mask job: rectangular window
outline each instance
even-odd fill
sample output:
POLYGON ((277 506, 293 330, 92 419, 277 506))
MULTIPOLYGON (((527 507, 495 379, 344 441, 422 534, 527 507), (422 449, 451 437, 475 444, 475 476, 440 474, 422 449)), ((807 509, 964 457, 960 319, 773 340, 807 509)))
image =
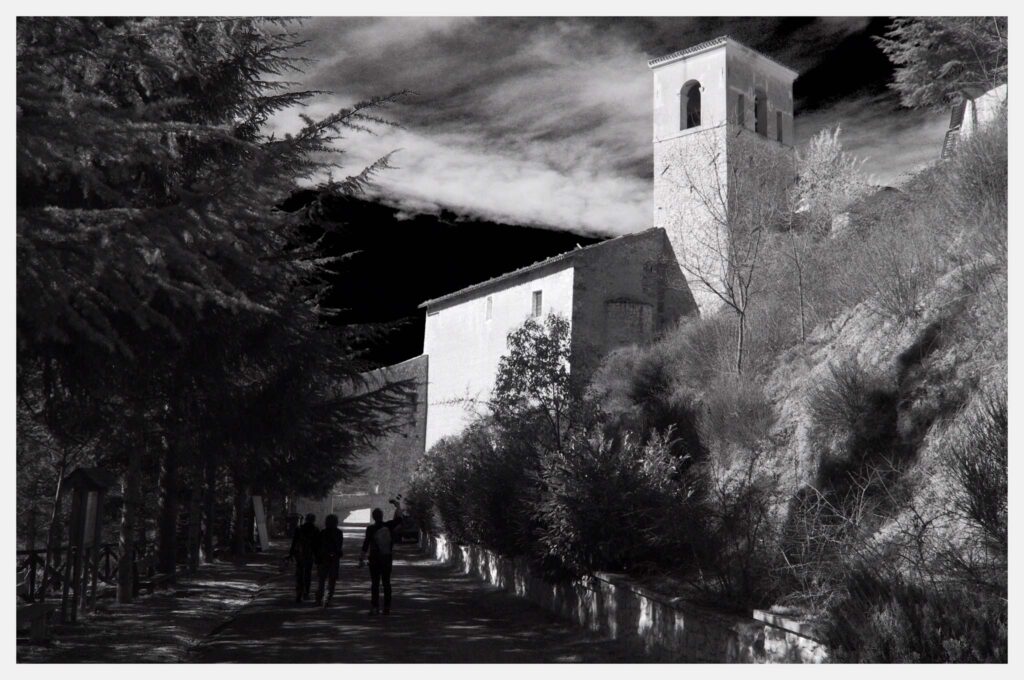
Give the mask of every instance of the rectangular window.
POLYGON ((745 95, 741 93, 737 95, 736 104, 736 124, 740 126, 745 126, 745 95))
POLYGON ((492 320, 493 305, 493 301, 491 296, 486 297, 485 310, 485 320, 492 320))
POLYGON ((780 111, 776 111, 776 127, 777 141, 782 142, 784 141, 783 136, 783 113, 780 111))
POLYGON ((534 291, 532 295, 532 309, 531 316, 536 317, 541 316, 542 312, 542 291, 534 291))

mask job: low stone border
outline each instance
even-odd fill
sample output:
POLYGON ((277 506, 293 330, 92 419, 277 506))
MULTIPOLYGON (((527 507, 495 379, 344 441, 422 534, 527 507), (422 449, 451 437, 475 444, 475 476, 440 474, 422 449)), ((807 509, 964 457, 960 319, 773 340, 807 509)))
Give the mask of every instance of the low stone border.
POLYGON ((668 662, 751 663, 816 663, 827 659, 826 648, 808 635, 809 630, 782 626, 783 618, 762 611, 763 618, 737 616, 699 607, 645 588, 618 574, 598 574, 563 583, 550 583, 539 577, 524 559, 511 559, 477 546, 453 545, 444 535, 422 535, 421 546, 436 559, 519 597, 524 598, 576 624, 625 643, 652 660, 668 662))

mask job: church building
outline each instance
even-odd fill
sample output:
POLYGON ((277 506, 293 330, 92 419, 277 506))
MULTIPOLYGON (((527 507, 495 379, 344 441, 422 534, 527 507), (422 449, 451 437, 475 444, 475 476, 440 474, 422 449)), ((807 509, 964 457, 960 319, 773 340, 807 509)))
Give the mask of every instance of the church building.
MULTIPOLYGON (((728 37, 720 37, 647 62, 653 74, 654 215, 651 229, 574 250, 422 303, 426 316, 423 352, 413 363, 426 377, 409 419, 410 436, 406 438, 421 454, 443 437, 459 434, 476 413, 485 412, 508 334, 528 319, 558 313, 570 322, 572 373, 586 375, 607 352, 622 346, 648 343, 683 319, 716 312, 721 302, 706 285, 687 275, 686 262, 711 258, 708 245, 725 239, 723 221, 710 214, 707 205, 695 199, 695 185, 713 183, 721 196, 728 197, 728 184, 742 173, 755 172, 734 149, 741 137, 785 151, 791 149, 794 137, 792 84, 798 73, 728 37)), ((714 275, 723 279, 730 274, 724 266, 714 275)))

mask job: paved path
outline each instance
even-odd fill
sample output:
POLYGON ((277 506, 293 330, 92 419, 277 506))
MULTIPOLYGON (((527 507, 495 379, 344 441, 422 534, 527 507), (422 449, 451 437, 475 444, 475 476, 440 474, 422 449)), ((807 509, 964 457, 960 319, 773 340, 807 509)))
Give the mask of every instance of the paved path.
MULTIPOLYGON (((368 616, 368 569, 359 570, 349 553, 343 561, 334 601, 330 609, 318 609, 311 603, 295 604, 292 579, 286 576, 275 580, 225 628, 194 649, 190 662, 317 662, 321 663, 404 662, 438 663, 487 662, 643 662, 614 641, 604 640, 554 617, 540 608, 449 569, 418 553, 414 547, 401 547, 396 555, 393 580, 394 594, 391 616, 368 616)), ((358 546, 354 537, 346 540, 346 549, 354 553, 358 546)))
POLYGON ((111 599, 101 600, 99 608, 73 625, 60 623, 54 627, 54 640, 48 645, 17 644, 18 662, 41 663, 53 662, 68 663, 84 662, 123 663, 179 662, 186 658, 190 647, 207 638, 255 597, 261 585, 272 581, 279 572, 279 563, 284 554, 278 551, 270 554, 250 555, 246 564, 219 562, 201 566, 198 574, 191 576, 181 575, 174 589, 140 597, 133 604, 118 604, 111 599))

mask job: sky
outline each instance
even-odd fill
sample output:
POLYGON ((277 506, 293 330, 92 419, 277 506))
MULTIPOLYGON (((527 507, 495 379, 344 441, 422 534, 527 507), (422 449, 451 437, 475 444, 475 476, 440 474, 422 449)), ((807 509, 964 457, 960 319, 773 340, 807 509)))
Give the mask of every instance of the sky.
MULTIPOLYGON (((338 143, 345 150, 339 174, 351 174, 390 151, 395 169, 380 174, 373 194, 380 200, 409 214, 451 211, 460 216, 606 236, 635 232, 652 226, 652 79, 647 60, 726 33, 801 73, 794 86, 797 146, 824 128, 840 124, 846 149, 866 160, 865 169, 878 184, 897 184, 904 175, 937 158, 948 114, 902 109, 888 86, 893 69, 871 39, 885 30, 885 19, 849 18, 495 18, 308 18, 298 29, 309 62, 295 79, 304 87, 322 90, 302 113, 317 117, 364 99, 403 90, 414 92, 385 113, 402 127, 378 127, 373 134, 349 134, 338 143)), ((292 132, 302 125, 294 109, 270 121, 275 131, 292 132)))

